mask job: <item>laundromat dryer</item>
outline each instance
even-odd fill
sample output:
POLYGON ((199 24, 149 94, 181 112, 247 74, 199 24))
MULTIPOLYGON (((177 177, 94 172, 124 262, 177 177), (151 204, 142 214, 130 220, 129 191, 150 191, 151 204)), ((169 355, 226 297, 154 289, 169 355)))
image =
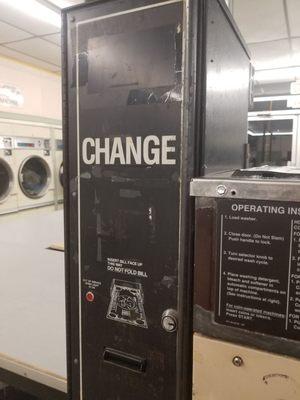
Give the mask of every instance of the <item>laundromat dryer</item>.
POLYGON ((6 136, 0 136, 0 214, 3 214, 17 211, 18 207, 17 198, 17 188, 16 175, 14 169, 13 144, 13 138, 6 136))
POLYGON ((67 285, 68 375, 70 400, 192 400, 193 329, 194 197, 189 196, 191 178, 242 168, 244 163, 251 68, 249 54, 225 3, 220 0, 201 1, 112 0, 91 2, 63 11, 64 147, 64 171, 67 285))
POLYGON ((14 137, 14 149, 15 169, 18 179, 18 206, 19 210, 49 205, 54 203, 54 188, 53 165, 51 154, 50 139, 27 137, 14 137))

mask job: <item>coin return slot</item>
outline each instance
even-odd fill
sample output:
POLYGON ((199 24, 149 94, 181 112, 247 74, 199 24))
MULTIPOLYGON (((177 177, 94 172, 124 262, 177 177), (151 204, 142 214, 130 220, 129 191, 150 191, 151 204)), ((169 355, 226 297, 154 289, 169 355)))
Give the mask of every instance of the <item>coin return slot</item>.
POLYGON ((104 362, 118 366, 127 369, 137 372, 145 372, 146 368, 146 360, 142 358, 129 354, 114 349, 106 348, 105 348, 103 356, 104 362))

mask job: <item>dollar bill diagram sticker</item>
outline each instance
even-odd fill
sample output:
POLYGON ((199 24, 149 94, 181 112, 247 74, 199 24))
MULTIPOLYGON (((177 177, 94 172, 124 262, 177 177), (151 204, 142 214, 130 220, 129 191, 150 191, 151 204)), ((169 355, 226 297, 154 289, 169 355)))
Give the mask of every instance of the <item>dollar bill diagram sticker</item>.
POLYGON ((144 296, 142 286, 141 284, 137 283, 113 279, 110 291, 111 298, 107 314, 107 318, 120 322, 144 328, 148 328, 144 308, 144 296))

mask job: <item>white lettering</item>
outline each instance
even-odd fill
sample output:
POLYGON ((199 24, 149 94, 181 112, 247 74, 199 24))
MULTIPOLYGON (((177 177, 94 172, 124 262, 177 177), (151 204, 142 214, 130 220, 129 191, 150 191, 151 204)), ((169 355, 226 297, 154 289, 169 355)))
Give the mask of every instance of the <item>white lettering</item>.
POLYGON ((143 153, 145 163, 149 165, 159 164, 160 158, 160 149, 158 148, 153 148, 149 151, 150 143, 151 142, 152 142, 156 145, 160 144, 159 138, 156 136, 152 135, 145 137, 143 148, 143 153), (150 153, 154 157, 150 158, 150 153))
POLYGON ((114 164, 129 165, 134 164, 139 165, 143 164, 152 165, 158 164, 167 165, 176 165, 176 156, 175 158, 176 149, 175 145, 176 139, 176 135, 168 135, 160 137, 155 135, 149 135, 144 138, 140 136, 134 138, 130 137, 98 138, 84 138, 82 146, 82 157, 85 164, 89 165, 93 164, 104 165, 116 165, 114 164))
POLYGON ((232 204, 231 209, 233 211, 239 212, 254 213, 258 213, 277 214, 284 215, 286 211, 286 209, 282 206, 274 206, 264 205, 244 204, 232 204))
POLYGON ((86 138, 83 140, 82 147, 82 154, 83 160, 85 164, 90 165, 95 163, 95 155, 93 154, 92 153, 88 159, 88 144, 89 146, 94 148, 95 147, 95 143, 94 139, 90 138, 86 138))
POLYGON ((126 164, 131 164, 131 156, 134 158, 135 164, 141 164, 142 160, 141 147, 141 137, 137 137, 136 140, 136 147, 134 144, 132 137, 126 137, 126 164))
POLYGON ((162 164, 169 165, 173 165, 177 162, 176 161, 175 159, 169 159, 168 156, 169 153, 175 153, 175 147, 173 146, 169 147, 168 144, 169 142, 173 142, 176 140, 176 136, 175 135, 172 135, 168 136, 163 136, 162 139, 162 164))
POLYGON ((125 158, 123 150, 121 138, 118 138, 118 137, 114 139, 112 148, 111 155, 110 164, 115 164, 116 159, 119 159, 121 165, 124 165, 125 163, 125 158))
POLYGON ((96 158, 95 160, 96 164, 101 164, 101 157, 100 157, 102 153, 105 155, 105 164, 109 164, 109 159, 110 161, 109 154, 109 148, 110 142, 109 138, 105 138, 104 141, 104 147, 102 148, 100 144, 100 138, 97 138, 95 141, 95 154, 96 158))

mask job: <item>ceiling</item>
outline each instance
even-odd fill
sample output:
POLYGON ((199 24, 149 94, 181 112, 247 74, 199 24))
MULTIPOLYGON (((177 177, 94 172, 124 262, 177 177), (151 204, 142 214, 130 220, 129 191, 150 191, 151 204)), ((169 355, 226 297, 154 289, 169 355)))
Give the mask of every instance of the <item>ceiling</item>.
MULTIPOLYGON (((228 0, 233 15, 250 49, 255 67, 259 70, 292 66, 300 66, 300 0, 228 0)), ((59 74, 61 68, 60 59, 60 33, 58 28, 43 22, 14 9, 0 1, 0 55, 15 59, 59 74)), ((50 2, 57 6, 77 4, 83 2, 82 0, 38 0, 45 2, 50 2)))
MULTIPOLYGON (((53 72, 60 73, 61 66, 60 29, 50 24, 44 22, 15 9, 0 1, 0 55, 14 59, 53 72)), ((64 5, 74 5, 83 1, 78 0, 54 0, 50 2, 57 6, 64 5)))
POLYGON ((229 4, 234 17, 250 50, 255 68, 259 70, 296 66, 300 66, 300 0, 232 0, 229 4))

